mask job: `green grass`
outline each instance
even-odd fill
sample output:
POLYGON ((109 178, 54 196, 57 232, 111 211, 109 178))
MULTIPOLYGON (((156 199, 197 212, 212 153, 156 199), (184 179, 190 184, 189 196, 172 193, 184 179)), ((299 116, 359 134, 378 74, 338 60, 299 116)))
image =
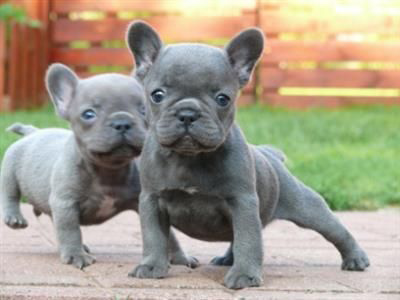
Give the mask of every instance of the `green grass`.
MULTIPOLYGON (((320 109, 305 111, 291 111, 257 106, 239 109, 238 120, 249 142, 256 144, 269 143, 284 150, 288 157, 287 165, 295 175, 322 194, 332 208, 337 210, 352 209, 373 209, 390 205, 400 205, 400 123, 399 119, 400 107, 359 107, 334 110, 326 110, 320 109)), ((67 127, 66 123, 54 115, 52 107, 47 107, 37 111, 0 114, 0 158, 8 146, 19 137, 14 134, 4 132, 4 128, 17 121, 32 124, 39 127, 67 127)))
POLYGON ((264 107, 253 107, 239 111, 238 115, 240 124, 246 135, 249 142, 257 144, 262 143, 272 144, 284 150, 288 157, 287 165, 295 175, 322 194, 333 209, 341 210, 346 209, 372 209, 388 205, 400 205, 400 123, 399 119, 400 107, 363 107, 334 110, 312 110, 304 112, 277 110, 271 110, 264 107))
POLYGON ((10 113, 0 113, 0 159, 2 159, 5 151, 10 144, 17 140, 17 139, 21 137, 13 133, 5 132, 5 129, 12 124, 16 122, 19 122, 27 124, 31 124, 41 128, 50 127, 68 127, 68 125, 65 121, 60 118, 56 116, 51 106, 47 106, 39 110, 25 111, 21 111, 10 113))

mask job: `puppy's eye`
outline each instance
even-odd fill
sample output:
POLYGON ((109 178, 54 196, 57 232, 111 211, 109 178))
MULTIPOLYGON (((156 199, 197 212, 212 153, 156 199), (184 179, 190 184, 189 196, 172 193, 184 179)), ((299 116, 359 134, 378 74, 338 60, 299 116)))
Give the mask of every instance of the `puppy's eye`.
POLYGON ((94 119, 95 117, 96 119, 96 114, 94 110, 90 109, 85 110, 81 115, 81 118, 86 121, 89 121, 94 119))
POLYGON ((228 97, 230 96, 228 96, 224 94, 219 94, 215 99, 218 105, 223 107, 229 104, 230 100, 232 100, 228 97))
POLYGON ((151 97, 151 98, 153 102, 158 104, 158 103, 162 102, 165 97, 165 92, 160 89, 156 89, 156 90, 152 92, 151 97))

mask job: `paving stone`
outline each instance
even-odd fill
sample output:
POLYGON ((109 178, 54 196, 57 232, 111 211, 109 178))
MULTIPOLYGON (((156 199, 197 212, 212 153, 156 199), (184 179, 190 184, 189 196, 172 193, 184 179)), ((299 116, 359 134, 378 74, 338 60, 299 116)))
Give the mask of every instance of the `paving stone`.
POLYGON ((125 212, 99 226, 82 227, 84 241, 97 259, 97 263, 81 271, 60 262, 51 221, 45 215, 36 220, 29 205, 22 205, 22 210, 29 223, 29 227, 23 230, 11 230, 3 224, 0 225, 0 299, 41 299, 115 299, 260 299, 358 299, 391 300, 400 298, 400 210, 385 210, 374 212, 343 212, 336 214, 367 251, 373 265, 365 272, 348 272, 340 270, 341 259, 337 250, 318 234, 312 231, 302 229, 289 222, 277 220, 264 230, 263 235, 265 253, 264 266, 264 285, 258 288, 249 288, 238 291, 227 290, 223 285, 223 279, 229 267, 213 267, 208 263, 214 256, 223 254, 230 243, 212 243, 195 240, 179 232, 177 236, 187 254, 198 257, 201 264, 199 268, 193 270, 183 266, 172 266, 167 277, 159 280, 146 280, 130 278, 126 275, 141 261, 142 243, 138 215, 134 212, 125 212))

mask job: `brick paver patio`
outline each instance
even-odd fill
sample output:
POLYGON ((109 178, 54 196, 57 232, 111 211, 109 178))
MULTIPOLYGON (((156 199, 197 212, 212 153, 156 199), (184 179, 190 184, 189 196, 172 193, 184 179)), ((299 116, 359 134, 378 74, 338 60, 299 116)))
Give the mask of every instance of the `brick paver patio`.
POLYGON ((264 285, 259 288, 252 288, 236 291, 225 289, 222 284, 227 268, 210 266, 208 263, 213 256, 222 254, 227 246, 227 243, 209 243, 195 240, 178 233, 178 236, 186 252, 197 257, 202 265, 194 270, 179 266, 173 266, 168 277, 161 280, 142 280, 127 277, 127 273, 141 260, 141 240, 138 216, 133 212, 126 212, 99 226, 83 227, 83 234, 85 242, 97 259, 97 263, 81 271, 70 266, 61 264, 58 257, 52 226, 48 217, 42 216, 37 221, 32 212, 31 206, 23 205, 23 212, 29 223, 29 228, 22 230, 11 230, 2 223, 0 229, 0 299, 173 299, 348 299, 362 300, 400 299, 400 211, 393 209, 374 212, 346 212, 337 214, 368 252, 372 266, 365 272, 345 272, 340 270, 340 258, 338 252, 316 233, 296 227, 292 223, 281 221, 274 222, 264 232, 264 285))

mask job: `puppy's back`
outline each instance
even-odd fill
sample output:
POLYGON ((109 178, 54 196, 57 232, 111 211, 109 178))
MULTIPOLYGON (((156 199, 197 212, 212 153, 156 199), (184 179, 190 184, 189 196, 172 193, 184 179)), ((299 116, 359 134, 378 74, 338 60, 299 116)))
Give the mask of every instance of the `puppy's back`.
POLYGON ((12 182, 17 185, 22 196, 26 197, 28 202, 31 202, 35 206, 40 207, 42 211, 46 211, 47 202, 50 191, 50 180, 52 169, 56 161, 65 150, 68 139, 72 137, 71 131, 64 129, 39 129, 28 134, 14 143, 7 149, 3 158, 0 175, 0 188, 12 182))

